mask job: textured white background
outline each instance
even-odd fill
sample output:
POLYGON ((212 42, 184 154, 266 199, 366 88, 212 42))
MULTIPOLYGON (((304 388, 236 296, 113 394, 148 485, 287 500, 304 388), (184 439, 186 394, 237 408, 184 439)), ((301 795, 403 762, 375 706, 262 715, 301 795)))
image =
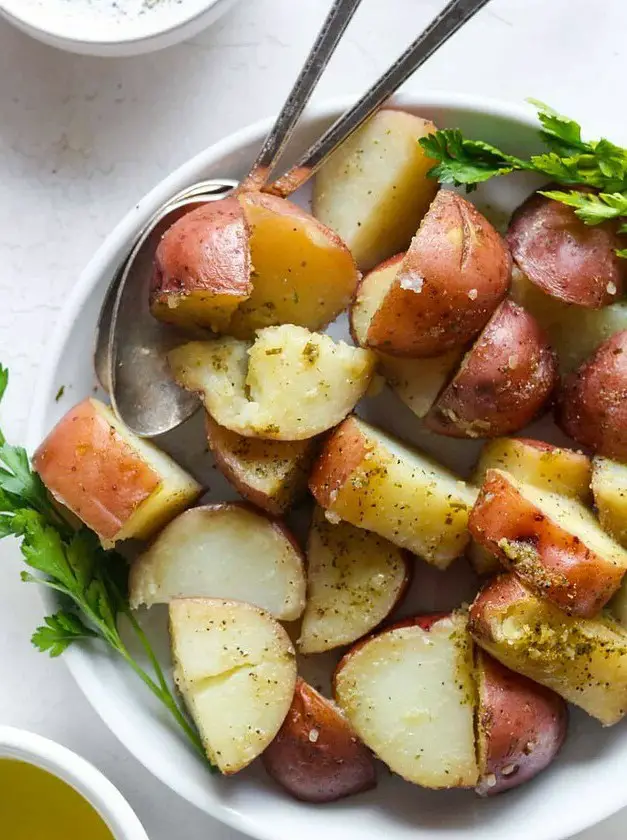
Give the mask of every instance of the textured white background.
MULTIPOLYGON (((11 368, 13 386, 1 420, 15 441, 23 436, 38 366, 55 319, 83 266, 114 224, 143 193, 188 157, 227 134, 279 108, 329 4, 327 0, 243 0, 214 27, 191 42, 154 55, 132 59, 106 60, 75 57, 37 44, 0 21, 0 359, 11 368)), ((539 97, 610 137, 627 144, 624 87, 627 70, 627 3, 623 0, 494 0, 419 72, 407 86, 474 92, 515 101, 531 96, 539 97)), ((152 840, 190 840, 211 834, 219 840, 234 840, 238 835, 184 803, 150 776, 107 731, 74 684, 61 661, 51 661, 31 649, 27 639, 42 614, 36 591, 18 582, 18 555, 11 545, 0 546, 0 723, 25 727, 54 738, 81 753, 104 771, 131 801, 152 840)), ((365 0, 318 90, 319 98, 360 91, 375 78, 443 4, 440 0, 365 0)), ((620 815, 579 836, 578 840, 617 840, 624 837, 624 817, 620 815)))

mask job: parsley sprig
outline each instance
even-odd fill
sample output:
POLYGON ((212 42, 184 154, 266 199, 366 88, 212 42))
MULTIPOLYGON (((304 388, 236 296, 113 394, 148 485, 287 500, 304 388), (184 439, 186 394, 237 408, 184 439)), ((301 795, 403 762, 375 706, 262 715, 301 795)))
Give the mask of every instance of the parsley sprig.
MULTIPOLYGON (((527 160, 508 154, 485 142, 467 138, 457 129, 440 130, 419 140, 426 153, 438 163, 428 173, 443 183, 466 187, 467 191, 473 190, 481 182, 516 171, 534 172, 571 189, 542 191, 543 195, 573 207, 577 216, 589 225, 596 225, 609 220, 623 220, 619 228, 620 234, 627 234, 627 151, 604 138, 596 141, 584 141, 580 124, 536 100, 529 100, 537 109, 541 128, 540 135, 548 150, 527 160), (580 192, 581 187, 590 188, 592 192, 580 192)), ((627 258, 627 248, 618 251, 619 256, 627 258)))
MULTIPOLYGON (((19 538, 22 556, 29 569, 21 572, 22 581, 43 585, 60 593, 68 604, 53 615, 46 617, 32 636, 32 642, 37 649, 56 657, 77 641, 99 639, 120 656, 164 706, 186 735, 196 750, 204 757, 204 751, 198 734, 181 709, 145 634, 129 607, 127 592, 127 568, 125 560, 116 552, 104 550, 95 534, 87 528, 75 529, 52 502, 41 479, 31 468, 27 453, 23 448, 8 444, 0 430, 0 538, 11 536, 19 538), (122 616, 126 619, 147 656, 152 674, 143 669, 133 656, 121 636, 118 625, 122 616)), ((0 401, 4 395, 8 384, 8 371, 0 365, 0 401)))

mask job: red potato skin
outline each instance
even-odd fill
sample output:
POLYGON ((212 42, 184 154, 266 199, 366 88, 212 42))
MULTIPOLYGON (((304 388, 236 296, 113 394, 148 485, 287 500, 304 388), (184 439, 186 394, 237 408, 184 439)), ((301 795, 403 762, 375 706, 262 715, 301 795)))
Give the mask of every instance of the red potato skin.
POLYGON ((324 441, 319 455, 314 464, 309 481, 309 489, 319 505, 326 509, 332 504, 334 495, 345 483, 351 474, 363 460, 367 450, 364 438, 352 417, 348 417, 329 434, 324 441))
POLYGON ((566 378, 558 397, 556 412, 556 422, 564 432, 581 444, 591 448, 598 454, 621 461, 627 461, 627 329, 609 337, 581 367, 566 378))
POLYGON ((547 337, 534 318, 520 306, 506 299, 496 310, 455 376, 440 394, 424 420, 427 427, 440 434, 455 437, 485 438, 507 435, 525 426, 539 414, 551 395, 558 380, 557 358, 549 345, 547 337))
POLYGON ((358 739, 348 722, 331 701, 323 697, 302 679, 298 677, 293 702, 285 721, 276 737, 262 755, 262 762, 268 774, 294 797, 303 801, 317 803, 330 802, 374 788, 376 784, 375 766, 371 753, 358 739))
POLYGON ((506 238, 515 262, 531 281, 548 294, 560 300, 589 308, 599 308, 615 302, 620 298, 627 283, 627 264, 614 251, 624 245, 613 222, 590 227, 577 217, 573 208, 536 193, 530 196, 513 214, 506 238))
POLYGON ((481 777, 476 789, 480 796, 491 796, 518 786, 533 778, 551 763, 565 740, 568 726, 568 711, 565 701, 554 692, 505 667, 479 648, 476 653, 478 693, 477 728, 481 777))
POLYGON ((500 236, 475 207, 459 195, 447 190, 439 190, 408 250, 394 282, 371 321, 367 336, 367 346, 394 355, 409 357, 425 357, 436 356, 456 347, 462 347, 480 331, 507 292, 511 271, 511 258, 500 236))
POLYGON ((150 496, 161 483, 161 477, 133 451, 131 447, 112 429, 106 419, 98 413, 90 399, 85 399, 65 414, 40 445, 33 456, 33 466, 54 498, 69 509, 102 538, 112 540, 144 500, 150 496))
POLYGON ((359 336, 355 327, 354 320, 354 313, 355 305, 361 290, 371 276, 391 266, 400 264, 404 258, 406 252, 401 252, 380 263, 374 268, 360 279, 348 311, 349 325, 349 331, 352 339, 357 346, 367 347, 366 340, 366 336, 359 336))
POLYGON ((159 310, 160 320, 167 318, 167 298, 171 295, 185 296, 193 292, 206 292, 210 295, 233 296, 236 301, 245 299, 252 292, 251 271, 248 242, 249 235, 244 213, 236 197, 232 196, 222 200, 208 203, 186 214, 166 231, 157 248, 150 294, 151 308, 160 303, 165 303, 159 310))
POLYGON ((606 560, 583 544, 580 539, 568 533, 548 518, 534 505, 522 496, 504 474, 494 470, 488 470, 477 500, 470 514, 468 526, 472 537, 480 544, 497 557, 505 568, 512 571, 541 597, 547 598, 568 614, 592 618, 602 609, 620 585, 624 570, 606 560), (533 559, 512 560, 499 545, 502 539, 528 548, 533 554, 533 559))

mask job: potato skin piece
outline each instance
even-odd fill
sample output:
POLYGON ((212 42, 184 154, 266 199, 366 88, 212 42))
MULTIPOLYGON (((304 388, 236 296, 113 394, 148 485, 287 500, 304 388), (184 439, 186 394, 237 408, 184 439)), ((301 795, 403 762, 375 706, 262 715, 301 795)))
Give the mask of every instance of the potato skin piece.
POLYGON ((375 766, 371 753, 359 740, 349 723, 332 702, 323 697, 302 679, 298 677, 292 705, 278 734, 262 755, 262 762, 268 774, 294 797, 302 801, 320 803, 333 801, 371 789, 376 786, 375 766))
POLYGON ((580 538, 564 529, 521 493, 507 474, 499 470, 488 470, 477 500, 469 516, 469 530, 475 540, 498 558, 503 565, 512 571, 541 596, 550 599, 568 614, 591 617, 598 613, 618 588, 625 573, 625 567, 608 560, 584 544, 580 538))
POLYGON ((590 447, 598 454, 621 461, 627 461, 627 330, 623 330, 605 341, 583 365, 566 379, 558 396, 556 412, 556 422, 564 432, 581 444, 590 447))
POLYGON ((436 356, 465 344, 481 330, 506 293, 511 273, 511 258, 500 236, 475 207, 459 195, 448 190, 439 190, 407 252, 400 269, 371 322, 367 335, 367 346, 394 355, 412 357, 436 356))
POLYGON ((590 308, 600 308, 615 302, 620 298, 627 280, 627 267, 624 260, 618 257, 614 251, 622 245, 615 223, 608 223, 592 226, 587 225, 575 215, 574 209, 534 192, 514 213, 506 237, 515 262, 531 281, 545 292, 562 301, 590 308))
POLYGON ((426 425, 435 432, 454 437, 493 437, 513 432, 527 425, 545 406, 557 382, 557 360, 544 333, 532 316, 521 307, 507 299, 497 309, 468 354, 454 378, 443 390, 425 418, 426 425))
POLYGON ((568 726, 568 711, 565 701, 553 691, 507 668, 479 648, 476 652, 477 682, 478 686, 477 739, 481 777, 475 792, 482 796, 491 796, 518 786, 534 777, 552 762, 565 740, 568 726))
POLYGON ((252 285, 250 277, 249 234, 243 211, 236 197, 232 196, 216 202, 210 202, 186 214, 172 225, 163 236, 156 251, 150 294, 150 304, 153 314, 161 320, 180 323, 175 307, 168 306, 169 299, 183 298, 196 293, 205 299, 202 305, 206 308, 206 315, 195 320, 195 325, 213 328, 226 327, 230 316, 237 306, 252 293, 252 285))

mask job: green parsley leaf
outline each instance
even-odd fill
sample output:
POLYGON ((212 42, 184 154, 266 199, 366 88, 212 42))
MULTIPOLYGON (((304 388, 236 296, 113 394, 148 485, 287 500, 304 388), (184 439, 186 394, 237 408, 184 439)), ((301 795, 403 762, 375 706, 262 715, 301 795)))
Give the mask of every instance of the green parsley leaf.
POLYGON ((583 193, 579 191, 568 192, 551 190, 552 191, 541 191, 542 195, 575 208, 576 215, 589 225, 595 225, 627 215, 627 195, 619 193, 609 194, 583 193))
POLYGON ((420 139, 419 143, 427 155, 439 163, 430 170, 429 175, 437 178, 443 183, 471 186, 499 175, 503 175, 525 166, 523 161, 503 153, 494 147, 482 141, 468 140, 457 130, 441 130, 420 139))
POLYGON ((97 637, 96 633, 86 626, 78 616, 65 610, 61 610, 53 615, 45 618, 45 625, 38 627, 31 639, 32 644, 41 652, 48 652, 51 657, 56 657, 65 651, 70 644, 78 640, 97 637))
POLYGON ((528 102, 537 108, 538 118, 543 128, 541 134, 549 146, 556 152, 567 156, 588 149, 587 144, 582 142, 581 133, 581 126, 573 120, 560 114, 552 108, 539 100, 528 98, 528 102))

